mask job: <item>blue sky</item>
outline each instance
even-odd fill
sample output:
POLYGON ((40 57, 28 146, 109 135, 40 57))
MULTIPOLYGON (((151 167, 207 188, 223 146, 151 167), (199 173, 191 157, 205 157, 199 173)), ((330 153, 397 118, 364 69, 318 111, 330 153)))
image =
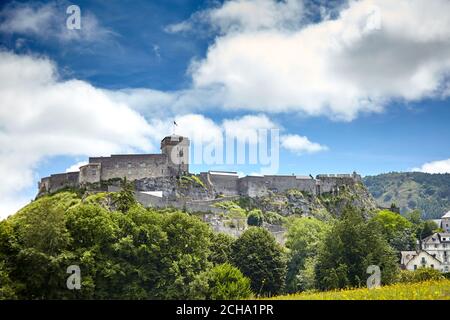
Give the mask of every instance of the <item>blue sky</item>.
MULTIPOLYGON (((355 170, 365 176, 386 172, 418 170, 435 173, 449 171, 450 110, 449 105, 450 38, 449 3, 439 0, 430 5, 425 1, 415 1, 407 7, 403 0, 393 5, 386 1, 284 1, 262 0, 202 1, 112 1, 3 2, 0 8, 1 80, 0 144, 3 160, 0 164, 1 175, 10 175, 0 190, 4 202, 0 215, 17 207, 35 196, 38 178, 61 171, 92 156, 117 152, 157 152, 159 139, 169 132, 174 118, 182 125, 181 132, 215 132, 229 128, 235 129, 281 128, 281 140, 289 138, 290 144, 281 145, 279 174, 347 173, 355 170), (72 3, 81 8, 81 30, 66 30, 66 9, 72 3), (15 184, 13 191, 6 183, 15 184)), ((216 167, 248 174, 260 171, 258 166, 233 165, 216 167)), ((208 165, 193 165, 192 171, 208 170, 208 165)))

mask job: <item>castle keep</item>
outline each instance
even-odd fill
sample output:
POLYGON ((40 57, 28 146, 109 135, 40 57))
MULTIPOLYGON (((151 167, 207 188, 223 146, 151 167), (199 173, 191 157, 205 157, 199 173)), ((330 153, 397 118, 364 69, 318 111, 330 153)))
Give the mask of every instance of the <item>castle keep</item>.
MULTIPOLYGON (((159 192, 159 198, 177 197, 177 179, 189 175, 189 150, 190 142, 188 138, 176 135, 172 135, 164 138, 161 142, 161 154, 112 155, 108 157, 90 157, 88 164, 80 167, 80 171, 52 175, 44 178, 39 183, 39 194, 51 193, 67 187, 76 188, 104 182, 107 184, 113 180, 125 178, 129 181, 135 181, 136 191, 147 194, 147 197, 154 197, 154 192, 159 192)), ((191 200, 211 200, 220 197, 245 196, 254 197, 263 196, 271 192, 283 192, 293 188, 315 195, 323 193, 336 193, 341 188, 361 181, 361 177, 357 173, 334 175, 324 174, 315 176, 279 175, 251 176, 239 177, 236 172, 208 171, 196 175, 202 185, 202 190, 182 195, 191 200)), ((160 200, 154 199, 150 202, 161 202, 160 200)))

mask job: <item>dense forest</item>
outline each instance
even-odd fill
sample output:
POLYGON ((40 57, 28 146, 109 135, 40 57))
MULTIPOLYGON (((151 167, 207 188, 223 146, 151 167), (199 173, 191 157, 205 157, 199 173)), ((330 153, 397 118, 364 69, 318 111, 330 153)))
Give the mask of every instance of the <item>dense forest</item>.
POLYGON ((425 219, 434 219, 439 218, 444 214, 450 210, 450 174, 431 174, 419 172, 406 172, 404 173, 390 173, 373 176, 368 176, 363 179, 364 183, 379 205, 388 207, 393 203, 400 208, 402 214, 411 210, 417 210, 421 211, 425 219))
MULTIPOLYGON (((414 248, 418 233, 426 236, 432 233, 436 226, 422 220, 416 211, 405 217, 386 210, 368 213, 348 205, 341 215, 325 220, 312 217, 292 216, 284 220, 287 230, 285 246, 279 245, 271 233, 261 226, 251 226, 238 238, 213 232, 209 225, 203 222, 200 214, 190 214, 174 209, 157 210, 143 207, 134 201, 132 190, 125 188, 117 193, 80 194, 72 191, 60 192, 37 199, 9 218, 0 222, 0 299, 240 299, 271 296, 308 290, 323 290, 366 286, 368 265, 377 265, 381 268, 382 284, 412 280, 398 269, 399 251, 414 248), (80 290, 69 290, 69 266, 78 266, 80 271, 80 290)), ((258 214, 254 211, 247 212, 250 224, 258 225, 258 214)))

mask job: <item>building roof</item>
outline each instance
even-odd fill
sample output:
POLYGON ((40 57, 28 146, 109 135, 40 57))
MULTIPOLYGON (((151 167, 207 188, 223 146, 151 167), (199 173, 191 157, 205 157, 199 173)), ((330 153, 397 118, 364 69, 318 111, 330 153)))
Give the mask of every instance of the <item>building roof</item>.
POLYGON ((435 233, 427 237, 422 240, 423 243, 440 243, 439 234, 437 233, 435 233))
POLYGON ((444 233, 435 233, 427 237, 422 240, 422 243, 429 244, 439 244, 442 242, 450 242, 450 233, 442 232, 444 233))
POLYGON ((442 216, 442 218, 450 218, 450 211, 447 212, 447 213, 442 216))
POLYGON ((238 173, 237 172, 227 171, 208 171, 209 174, 214 175, 219 175, 234 176, 238 176, 238 173))
POLYGON ((401 265, 402 264, 406 266, 410 263, 413 258, 421 254, 427 255, 428 256, 440 264, 443 262, 438 259, 438 258, 428 252, 424 250, 420 250, 422 251, 401 251, 402 257, 401 265), (408 257, 408 253, 412 254, 408 257), (407 259, 404 259, 404 252, 405 254, 405 258, 407 259))
POLYGON ((409 261, 417 255, 417 252, 415 251, 401 251, 401 263, 402 265, 406 265, 409 261))

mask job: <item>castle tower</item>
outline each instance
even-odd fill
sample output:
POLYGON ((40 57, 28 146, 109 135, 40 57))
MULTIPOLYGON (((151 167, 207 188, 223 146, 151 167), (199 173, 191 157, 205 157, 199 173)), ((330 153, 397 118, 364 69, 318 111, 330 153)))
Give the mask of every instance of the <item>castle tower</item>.
POLYGON ((170 169, 171 167, 173 174, 180 175, 189 173, 189 150, 190 142, 188 138, 181 136, 173 134, 174 135, 166 136, 161 142, 161 153, 168 155, 168 163, 170 169))

